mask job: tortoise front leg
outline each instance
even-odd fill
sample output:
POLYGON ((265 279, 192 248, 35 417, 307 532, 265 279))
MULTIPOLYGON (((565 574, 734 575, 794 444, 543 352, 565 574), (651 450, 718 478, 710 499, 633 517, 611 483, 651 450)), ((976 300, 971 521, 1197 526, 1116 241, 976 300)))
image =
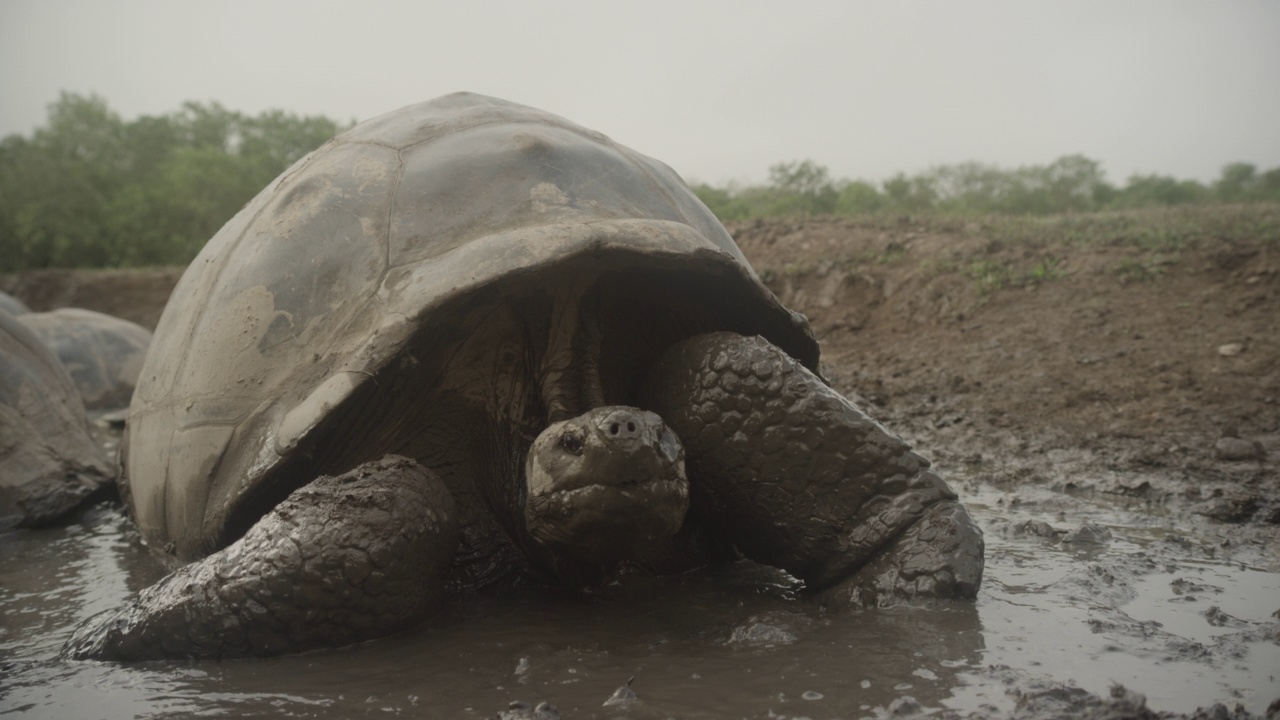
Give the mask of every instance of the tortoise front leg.
POLYGON ((714 332, 681 342, 663 355, 646 380, 640 404, 660 414, 685 444, 692 512, 753 560, 783 568, 834 604, 871 605, 919 597, 974 597, 984 568, 982 534, 942 479, 929 469, 929 462, 790 357, 761 338, 714 332))
POLYGON ((124 607, 99 614, 83 623, 63 648, 63 658, 131 661, 183 657, 265 656, 347 644, 390 634, 428 616, 438 605, 455 550, 458 528, 452 498, 442 481, 412 460, 390 455, 335 477, 322 477, 297 490, 233 544, 216 553, 173 572, 124 607))

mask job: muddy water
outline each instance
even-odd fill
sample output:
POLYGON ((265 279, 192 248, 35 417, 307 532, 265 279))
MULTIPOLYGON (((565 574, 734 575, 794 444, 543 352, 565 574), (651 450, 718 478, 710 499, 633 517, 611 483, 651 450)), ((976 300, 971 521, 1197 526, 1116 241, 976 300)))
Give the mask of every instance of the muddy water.
POLYGON ((1016 506, 998 489, 974 484, 964 490, 989 542, 987 578, 979 601, 934 608, 899 608, 826 615, 795 599, 784 578, 746 564, 676 579, 632 582, 598 597, 531 596, 453 608, 445 617, 397 637, 336 651, 265 660, 127 665, 58 662, 56 651, 78 621, 120 602, 162 574, 118 509, 104 504, 67 528, 0 535, 0 714, 67 719, 175 716, 370 717, 492 717, 512 700, 551 701, 566 718, 846 718, 945 708, 988 715, 1005 715, 1024 697, 1059 682, 1105 696, 1113 682, 1145 694, 1152 709, 1186 711, 1218 701, 1260 713, 1280 694, 1280 636, 1274 614, 1280 607, 1280 575, 1255 569, 1268 563, 1238 547, 1227 562, 1211 527, 1199 536, 1185 532, 1171 519, 1047 491, 1019 491, 1016 506), (621 705, 602 704, 631 676, 638 700, 621 705), (1041 535, 1026 531, 1028 520, 1041 522, 1041 535))

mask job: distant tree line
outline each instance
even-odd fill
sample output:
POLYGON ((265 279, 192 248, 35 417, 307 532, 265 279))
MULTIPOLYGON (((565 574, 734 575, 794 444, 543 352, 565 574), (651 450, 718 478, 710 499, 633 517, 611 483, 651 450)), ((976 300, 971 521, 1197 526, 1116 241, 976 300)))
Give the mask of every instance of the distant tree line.
POLYGON ((300 116, 276 110, 250 117, 213 103, 186 102, 177 112, 124 122, 101 97, 64 93, 49 108, 47 124, 28 137, 13 134, 0 141, 0 272, 43 267, 108 267, 188 263, 211 236, 251 198, 291 164, 345 127, 323 116, 300 116))
MULTIPOLYGON (((101 97, 64 93, 49 108, 47 123, 29 137, 13 135, 0 140, 0 272, 46 267, 113 267, 188 263, 221 226, 276 175, 347 126, 322 116, 299 116, 274 109, 251 117, 212 103, 187 102, 176 112, 124 122, 101 97)), ((947 213, 1031 215, 1201 203, 1280 202, 1280 167, 1262 173, 1246 162, 1226 165, 1220 178, 1209 185, 1157 175, 1135 175, 1121 188, 1107 182, 1098 161, 1074 154, 1045 165, 1010 170, 976 162, 942 166, 913 176, 899 174, 881 183, 832 179, 827 168, 808 159, 771 166, 767 185, 693 188, 722 221, 797 215, 826 215, 947 213)))
POLYGON ((901 173, 878 184, 860 180, 833 180, 827 168, 810 160, 776 164, 769 169, 769 183, 758 186, 716 188, 702 183, 693 188, 700 198, 722 221, 798 215, 851 215, 881 213, 913 214, 918 213, 1037 215, 1212 203, 1280 202, 1280 167, 1260 173, 1253 164, 1233 163, 1224 167, 1219 178, 1211 184, 1159 175, 1133 175, 1122 188, 1108 182, 1099 162, 1080 155, 1067 155, 1047 165, 1028 166, 1011 170, 976 162, 940 166, 913 176, 901 173))

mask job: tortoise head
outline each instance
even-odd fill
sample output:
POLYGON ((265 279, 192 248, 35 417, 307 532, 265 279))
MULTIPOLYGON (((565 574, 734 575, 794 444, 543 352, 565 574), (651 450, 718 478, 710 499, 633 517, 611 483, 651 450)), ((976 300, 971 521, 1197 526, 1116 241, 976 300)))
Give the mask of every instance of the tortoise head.
POLYGON ((630 559, 677 533, 682 524, 689 505, 689 488, 684 465, 684 450, 679 440, 658 415, 637 408, 614 406, 596 408, 579 416, 550 425, 535 440, 526 459, 527 497, 524 517, 531 536, 554 554, 597 565, 610 564, 630 559))

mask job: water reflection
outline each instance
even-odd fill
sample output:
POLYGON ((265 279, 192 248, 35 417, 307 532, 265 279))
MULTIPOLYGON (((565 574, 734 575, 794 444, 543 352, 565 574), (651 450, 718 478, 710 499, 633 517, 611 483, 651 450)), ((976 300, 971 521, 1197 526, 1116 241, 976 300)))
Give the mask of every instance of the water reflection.
POLYGON ((175 714, 320 717, 345 717, 370 711, 486 718, 515 699, 550 700, 572 718, 665 716, 700 717, 791 715, 846 715, 887 703, 907 691, 929 706, 947 696, 959 670, 979 663, 984 644, 977 610, 967 602, 926 611, 905 608, 829 615, 793 598, 793 589, 779 575, 745 564, 711 573, 630 583, 590 598, 547 593, 461 604, 436 621, 399 636, 346 649, 283 658, 205 663, 150 663, 128 666, 94 663, 65 663, 54 659, 62 641, 80 620, 116 604, 162 575, 119 510, 105 505, 68 528, 13 533, 0 538, 0 651, 4 654, 0 709, 34 717, 142 717, 175 714), (623 708, 602 705, 632 675, 639 699, 623 708))

